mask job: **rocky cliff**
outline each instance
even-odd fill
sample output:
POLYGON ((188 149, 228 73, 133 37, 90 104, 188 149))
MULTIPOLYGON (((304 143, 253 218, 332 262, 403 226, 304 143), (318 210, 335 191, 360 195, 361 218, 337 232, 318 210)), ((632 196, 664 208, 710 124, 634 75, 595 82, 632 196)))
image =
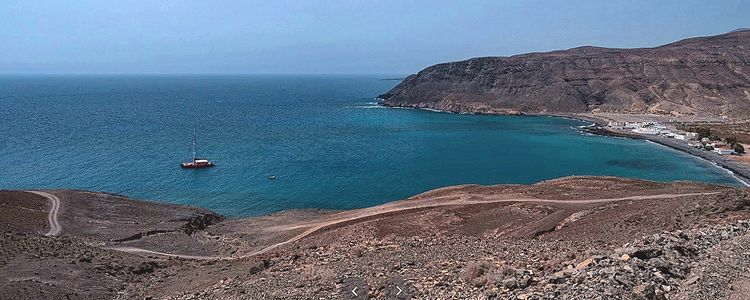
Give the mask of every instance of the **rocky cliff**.
POLYGON ((594 47, 582 47, 552 52, 523 54, 509 57, 484 57, 434 65, 408 77, 390 91, 380 96, 385 106, 429 108, 456 112, 522 114, 605 112, 727 116, 731 118, 747 118, 750 114, 750 30, 742 30, 716 36, 692 38, 653 48, 617 49, 594 47))

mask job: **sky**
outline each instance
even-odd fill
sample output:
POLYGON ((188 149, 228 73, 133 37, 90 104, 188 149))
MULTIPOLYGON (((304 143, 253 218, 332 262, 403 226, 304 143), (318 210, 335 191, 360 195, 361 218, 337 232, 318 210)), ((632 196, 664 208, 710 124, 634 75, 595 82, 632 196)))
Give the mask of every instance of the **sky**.
POLYGON ((0 74, 191 74, 196 73, 227 74, 282 73, 305 74, 411 74, 433 64, 482 56, 501 56, 569 48, 586 45, 627 48, 656 46, 689 37, 719 34, 739 28, 750 27, 750 0, 611 1, 525 1, 517 0, 473 1, 411 0, 327 1, 180 0, 176 1, 130 0, 126 1, 54 0, 2 0, 0 4, 0 74))

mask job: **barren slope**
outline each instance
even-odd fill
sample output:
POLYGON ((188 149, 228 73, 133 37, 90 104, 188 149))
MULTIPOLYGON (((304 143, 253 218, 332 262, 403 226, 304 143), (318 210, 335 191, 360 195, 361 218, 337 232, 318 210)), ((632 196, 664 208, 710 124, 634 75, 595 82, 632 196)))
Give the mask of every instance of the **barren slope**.
POLYGON ((745 120, 750 113, 750 31, 746 30, 708 37, 693 38, 654 48, 622 49, 583 47, 545 53, 534 53, 505 57, 484 57, 434 65, 410 76, 390 91, 380 96, 386 106, 420 107, 459 112, 488 113, 577 113, 588 112, 651 113, 682 115, 698 115, 727 116, 745 120))
MULTIPOLYGON (((441 299, 492 298, 590 298, 602 295, 626 299, 658 299, 664 295, 684 299, 739 299, 736 290, 746 289, 750 258, 750 190, 688 182, 663 183, 608 177, 568 177, 530 185, 458 186, 438 189, 385 205, 349 211, 290 211, 257 218, 227 220, 191 231, 177 230, 192 219, 178 216, 208 216, 206 211, 132 200, 105 194, 68 191, 50 191, 62 199, 61 237, 43 237, 37 222, 5 217, 18 214, 27 201, 40 202, 23 192, 5 192, 0 202, 11 209, 0 212, 6 229, 0 247, 0 291, 15 298, 40 297, 90 299, 262 299, 350 299, 355 286, 360 295, 392 300, 400 289, 404 297, 441 299), (145 256, 115 251, 111 247, 131 247, 151 252, 145 256), (159 254, 210 255, 217 259, 181 259, 159 254), (120 242, 112 238, 146 230, 157 231, 120 242), (109 225, 97 214, 106 214, 115 222, 109 225), (145 212, 139 222, 134 217, 137 210, 145 212), (99 230, 84 229, 86 223, 99 230), (36 228, 32 233, 18 228, 36 228), (129 233, 121 234, 117 224, 129 233)), ((42 212, 31 210, 30 218, 39 221, 47 218, 42 212)))

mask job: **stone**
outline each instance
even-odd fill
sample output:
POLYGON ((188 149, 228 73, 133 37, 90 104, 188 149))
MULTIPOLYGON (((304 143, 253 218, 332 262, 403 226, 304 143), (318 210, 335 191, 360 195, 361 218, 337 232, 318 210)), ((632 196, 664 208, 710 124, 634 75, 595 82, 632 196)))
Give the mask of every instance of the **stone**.
POLYGON ((526 277, 523 277, 518 280, 518 286, 522 288, 524 288, 528 287, 531 281, 530 278, 526 277))
POLYGON ((608 286, 604 288, 604 295, 608 296, 612 296, 616 294, 616 290, 612 287, 610 286, 608 286))
POLYGON ((661 283, 662 282, 666 280, 663 274, 662 273, 657 271, 653 273, 654 278, 658 279, 661 283))
POLYGON ((633 295, 634 295, 636 299, 651 299, 655 298, 655 295, 653 287, 649 285, 643 284, 641 284, 636 286, 632 289, 633 295))
POLYGON ((688 278, 683 282, 683 285, 686 286, 691 285, 698 281, 700 278, 699 274, 688 278))
POLYGON ((668 263, 662 258, 655 258, 651 260, 650 261, 651 265, 656 268, 662 270, 668 270, 669 268, 669 263, 668 263))
POLYGON ((578 270, 582 270, 584 269, 592 263, 594 262, 594 257, 590 257, 586 259, 578 264, 577 264, 575 268, 578 270))
POLYGON ((518 285, 518 284, 515 278, 510 278, 502 280, 502 285, 509 289, 513 289, 517 287, 518 285))
POLYGON ((634 257, 638 258, 642 260, 646 260, 654 258, 662 255, 662 251, 658 249, 652 249, 648 248, 650 249, 641 249, 637 250, 632 253, 632 257, 634 257))
POLYGON ((615 275, 614 279, 618 282, 625 286, 628 286, 632 284, 632 281, 626 275, 622 274, 617 274, 619 275, 615 275))

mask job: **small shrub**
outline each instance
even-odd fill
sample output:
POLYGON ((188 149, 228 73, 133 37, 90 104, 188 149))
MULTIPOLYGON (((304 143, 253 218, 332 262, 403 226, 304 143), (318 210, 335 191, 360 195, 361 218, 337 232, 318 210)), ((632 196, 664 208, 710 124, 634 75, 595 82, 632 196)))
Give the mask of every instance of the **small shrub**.
POLYGON ((133 274, 139 275, 153 272, 158 268, 160 267, 159 263, 155 261, 150 261, 148 262, 144 262, 139 265, 135 267, 132 266, 128 268, 133 274))
POLYGON ((743 145, 738 143, 737 142, 734 146, 733 150, 738 154, 743 154, 745 153, 745 149, 743 145))
POLYGON ((466 267, 461 271, 460 278, 464 281, 468 283, 476 283, 489 269, 489 264, 485 262, 475 262, 477 261, 468 263, 466 267))
POLYGON ((471 284, 477 287, 499 286, 503 286, 503 281, 507 279, 515 279, 517 269, 510 266, 505 265, 499 268, 496 266, 484 261, 475 262, 468 263, 459 276, 464 282, 471 284))
POLYGON ((560 268, 560 266, 563 262, 561 259, 557 258, 553 258, 553 259, 546 260, 542 266, 543 266, 543 270, 548 272, 556 270, 560 268))
POLYGON ((355 248, 354 246, 351 250, 352 255, 356 257, 362 257, 364 253, 364 251, 363 247, 357 246, 355 248))
POLYGON ((706 138, 712 136, 711 129, 707 127, 698 127, 696 128, 692 128, 692 131, 698 133, 699 138, 706 138))
POLYGON ((317 265, 308 265, 304 267, 302 273, 302 277, 303 281, 307 282, 312 281, 319 281, 330 282, 335 279, 336 275, 331 269, 325 266, 317 265))
POLYGON ((504 265, 506 266, 501 267, 500 270, 500 274, 504 276, 505 277, 515 276, 516 270, 516 269, 510 266, 504 265))

